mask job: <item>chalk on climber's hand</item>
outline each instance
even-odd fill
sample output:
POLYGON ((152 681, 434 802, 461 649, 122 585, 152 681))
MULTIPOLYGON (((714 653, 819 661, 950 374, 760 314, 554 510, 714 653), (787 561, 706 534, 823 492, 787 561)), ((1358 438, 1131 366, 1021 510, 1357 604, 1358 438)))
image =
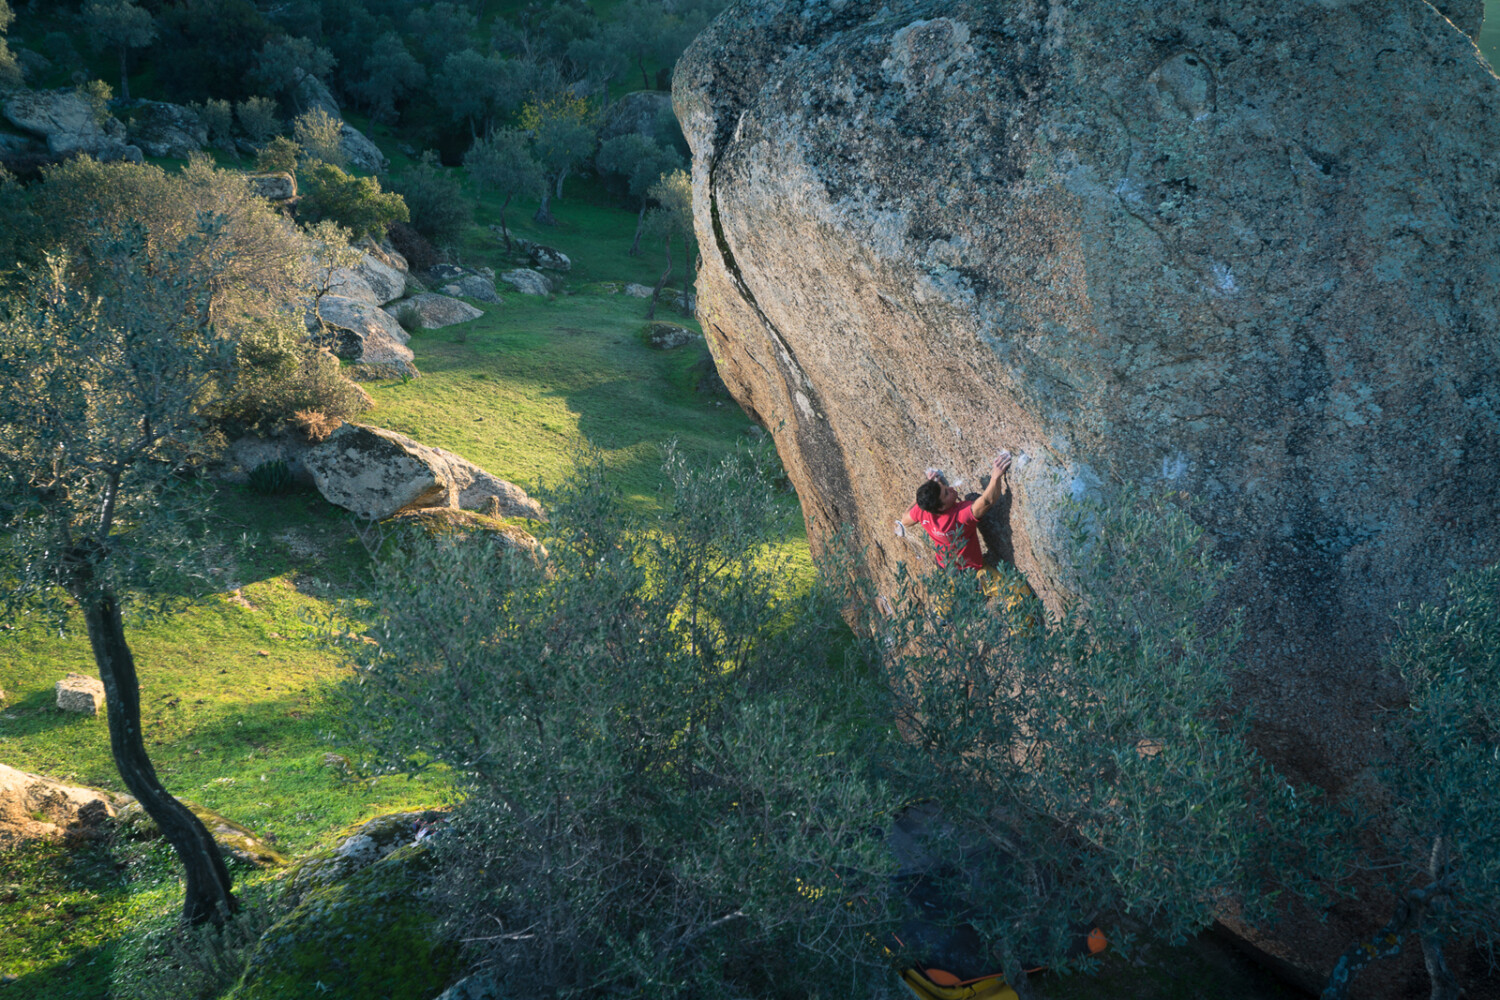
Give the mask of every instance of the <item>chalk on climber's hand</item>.
POLYGON ((896 521, 894 527, 894 533, 896 537, 901 538, 907 537, 904 526, 900 521, 896 521))

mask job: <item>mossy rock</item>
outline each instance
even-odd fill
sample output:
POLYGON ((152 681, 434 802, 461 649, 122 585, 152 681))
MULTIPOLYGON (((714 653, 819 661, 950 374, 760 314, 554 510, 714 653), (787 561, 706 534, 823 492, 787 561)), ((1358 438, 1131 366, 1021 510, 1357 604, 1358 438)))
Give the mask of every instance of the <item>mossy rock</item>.
POLYGON ((391 517, 392 522, 418 527, 431 537, 446 535, 466 535, 480 532, 496 538, 504 549, 535 557, 541 554, 542 547, 529 532, 496 516, 468 510, 446 507, 428 507, 404 511, 391 517))
POLYGON ((333 847, 313 852, 298 859, 284 878, 283 903, 294 906, 306 893, 345 881, 364 868, 415 842, 419 831, 424 828, 432 829, 446 820, 447 812, 439 810, 391 813, 348 827, 339 834, 333 847))
MULTIPOLYGON (((205 807, 186 800, 180 800, 207 828, 227 858, 260 868, 283 867, 289 864, 288 859, 251 830, 205 807)), ((159 827, 136 801, 131 800, 118 812, 117 821, 119 831, 132 839, 153 840, 162 835, 159 827)))
POLYGON ((431 854, 423 844, 403 847, 350 876, 346 881, 308 891, 292 912, 262 935, 240 981, 225 1000, 369 1000, 429 1000, 440 993, 457 972, 457 945, 439 935, 436 921, 419 898, 431 865, 431 854))

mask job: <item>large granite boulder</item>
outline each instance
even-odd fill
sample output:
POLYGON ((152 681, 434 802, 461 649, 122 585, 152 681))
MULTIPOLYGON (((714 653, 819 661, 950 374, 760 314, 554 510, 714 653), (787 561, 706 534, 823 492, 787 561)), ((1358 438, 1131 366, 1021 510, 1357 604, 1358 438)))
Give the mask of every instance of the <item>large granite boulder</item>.
POLYGON ((16 127, 45 139, 50 153, 60 156, 78 153, 91 155, 102 161, 125 160, 131 162, 142 162, 142 151, 137 147, 126 143, 125 128, 118 120, 106 116, 102 123, 96 119, 93 107, 73 90, 36 92, 24 91, 9 96, 4 103, 5 117, 16 127))
POLYGON ((395 305, 394 311, 411 310, 420 326, 426 330, 439 329, 473 320, 485 315, 482 311, 456 298, 436 293, 423 293, 403 300, 395 305))
POLYGON ((270 173, 247 175, 246 180, 254 194, 268 200, 282 202, 291 200, 297 196, 297 187, 294 175, 286 172, 274 172, 270 173))
POLYGON ((840 526, 857 527, 871 575, 887 594, 902 553, 889 533, 927 466, 979 471, 1002 445, 1017 453, 1008 525, 1018 567, 1053 606, 1068 596, 1061 504, 1071 496, 1110 496, 1124 480, 1188 491, 1220 554, 1234 565, 1221 606, 1246 609, 1239 696, 1255 710, 1259 746, 1295 774, 1340 791, 1377 756, 1384 705, 1399 697, 1378 659, 1398 604, 1435 597, 1451 572, 1500 559, 1500 392, 1500 156, 1500 84, 1465 34, 1425 3, 1145 0, 1117 3, 959 0, 757 0, 714 22, 677 65, 675 103, 694 151, 695 214, 701 250, 698 314, 730 390, 773 435, 818 545, 840 526))
POLYGON ((328 86, 321 80, 304 70, 297 69, 298 77, 288 95, 294 114, 299 115, 319 108, 334 118, 341 118, 341 108, 328 86))
POLYGON ((368 173, 384 173, 388 168, 388 161, 376 145, 362 133, 346 122, 340 122, 340 147, 352 167, 368 173))
POLYGON ((499 274, 499 280, 509 285, 521 294, 543 296, 551 294, 551 284, 547 277, 538 271, 527 268, 516 268, 499 274))
POLYGON ((479 274, 470 273, 439 289, 443 294, 456 297, 466 297, 489 304, 501 304, 502 300, 497 293, 494 280, 479 274))
POLYGON ((520 488, 498 478, 452 452, 424 445, 398 432, 347 422, 320 444, 310 447, 301 460, 319 491, 329 501, 370 519, 385 519, 399 513, 433 507, 448 507, 484 511, 498 517, 525 517, 545 521, 543 509, 520 488))
POLYGON ((175 104, 148 101, 141 104, 135 109, 128 127, 129 139, 147 155, 155 157, 168 157, 185 159, 208 144, 208 131, 192 110, 175 104))
POLYGON ((9 849, 26 840, 56 838, 71 829, 81 832, 97 828, 116 814, 117 798, 109 793, 93 789, 70 785, 0 763, 0 850, 9 849))
MULTIPOLYGON (((368 293, 364 299, 337 295, 324 295, 318 299, 315 325, 326 329, 327 346, 341 358, 365 365, 387 368, 401 374, 418 375, 413 354, 407 344, 410 337, 397 320, 372 301, 373 293, 368 293)), ((357 284, 352 290, 359 291, 357 284)))
POLYGON ((360 251, 359 258, 352 267, 331 269, 328 276, 329 289, 333 294, 362 301, 376 305, 384 305, 401 297, 406 291, 406 274, 368 251, 360 251))

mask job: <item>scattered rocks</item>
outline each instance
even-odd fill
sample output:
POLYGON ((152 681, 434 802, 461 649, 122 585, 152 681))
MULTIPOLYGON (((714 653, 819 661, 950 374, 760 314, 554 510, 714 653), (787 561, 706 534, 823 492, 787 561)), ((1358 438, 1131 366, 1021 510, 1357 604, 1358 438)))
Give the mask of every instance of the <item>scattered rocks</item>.
POLYGON ((102 683, 98 678, 71 672, 65 678, 56 682, 55 689, 56 707, 62 711, 82 714, 97 715, 105 700, 105 691, 102 683))
POLYGON ((107 792, 68 784, 0 764, 0 849, 12 847, 24 840, 59 837, 67 833, 86 834, 97 831, 116 813, 117 797, 107 792))
POLYGON ((681 347, 695 340, 702 340, 702 335, 684 327, 666 323, 653 323, 647 329, 648 345, 657 350, 669 350, 681 347))
POLYGON ((246 179, 253 193, 260 197, 273 201, 289 201, 297 196, 296 178, 290 173, 278 172, 274 173, 248 175, 246 179))
POLYGON ((73 90, 36 92, 24 91, 12 95, 4 102, 5 117, 16 127, 44 138, 50 153, 57 155, 79 153, 91 155, 103 162, 122 160, 139 163, 143 161, 142 150, 125 142, 125 127, 118 121, 107 116, 102 123, 96 120, 94 108, 73 90))
POLYGON ((413 376, 420 374, 414 363, 414 355, 407 345, 409 335, 391 314, 368 301, 326 294, 318 300, 317 316, 328 329, 324 335, 330 349, 341 358, 368 366, 380 366, 413 376))
POLYGON ((551 294, 552 290, 551 283, 546 276, 535 270, 527 268, 518 268, 501 273, 497 279, 510 285, 522 294, 543 296, 551 294))
POLYGON ((384 173, 389 167, 387 159, 375 144, 362 133, 346 122, 340 122, 340 147, 352 167, 368 173, 384 173))
POLYGON ((419 325, 426 330, 439 329, 474 320, 485 315, 482 311, 450 296, 434 293, 424 293, 403 300, 398 304, 402 308, 411 308, 415 312, 419 325))
POLYGON ((478 274, 467 274, 455 281, 440 288, 442 293, 451 296, 463 296, 490 304, 501 304, 502 300, 496 291, 493 279, 486 278, 478 274))
POLYGON ((571 260, 567 255, 555 248, 533 243, 527 249, 528 257, 537 268, 560 271, 565 272, 571 270, 571 260))
POLYGON ((200 150, 208 143, 208 131, 193 111, 183 106, 161 102, 146 101, 137 105, 128 124, 128 138, 148 156, 187 159, 191 154, 200 150))

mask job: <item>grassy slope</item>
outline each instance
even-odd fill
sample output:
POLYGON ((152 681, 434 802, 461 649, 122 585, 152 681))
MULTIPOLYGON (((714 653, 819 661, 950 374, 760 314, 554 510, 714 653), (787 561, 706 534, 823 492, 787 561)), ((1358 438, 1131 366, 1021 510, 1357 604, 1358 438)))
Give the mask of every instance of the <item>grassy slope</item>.
MULTIPOLYGON (((210 513, 217 570, 199 603, 180 614, 135 626, 131 633, 143 681, 143 721, 155 763, 169 789, 275 838, 289 854, 315 847, 352 822, 383 812, 441 802, 446 791, 441 776, 358 780, 333 753, 353 753, 331 741, 335 710, 328 694, 345 672, 337 658, 317 644, 313 620, 331 613, 336 596, 357 596, 370 563, 346 516, 311 492, 264 499, 240 487, 223 487, 210 513)), ((580 183, 554 208, 562 224, 543 232, 526 221, 531 205, 513 211, 522 233, 559 246, 579 263, 567 283, 580 291, 549 300, 512 294, 472 324, 419 334, 412 340, 422 379, 367 385, 378 404, 368 419, 462 454, 523 486, 567 475, 577 446, 599 448, 634 502, 654 506, 659 486, 659 444, 673 437, 705 457, 733 447, 750 425, 734 404, 694 393, 694 366, 708 357, 701 345, 656 353, 643 344, 645 302, 598 288, 599 279, 653 281, 663 261, 625 256, 635 219, 580 183)), ((126 879, 119 853, 40 846, 0 857, 0 972, 21 977, 5 989, 7 997, 98 997, 109 980, 123 930, 176 907, 181 897, 170 860, 158 850, 143 871, 126 879)), ((67 671, 93 672, 86 641, 76 629, 61 637, 34 628, 0 631, 0 683, 11 700, 0 717, 0 760, 23 769, 119 791, 103 720, 61 715, 52 708, 51 685, 67 671)), ((466 262, 506 268, 499 242, 478 229, 463 250, 466 262)), ((252 897, 265 892, 264 876, 241 876, 252 897)), ((496 206, 485 202, 478 218, 487 223, 496 206)), ((679 315, 662 313, 658 318, 693 325, 679 315)), ((785 544, 805 550, 799 533, 785 544)))

